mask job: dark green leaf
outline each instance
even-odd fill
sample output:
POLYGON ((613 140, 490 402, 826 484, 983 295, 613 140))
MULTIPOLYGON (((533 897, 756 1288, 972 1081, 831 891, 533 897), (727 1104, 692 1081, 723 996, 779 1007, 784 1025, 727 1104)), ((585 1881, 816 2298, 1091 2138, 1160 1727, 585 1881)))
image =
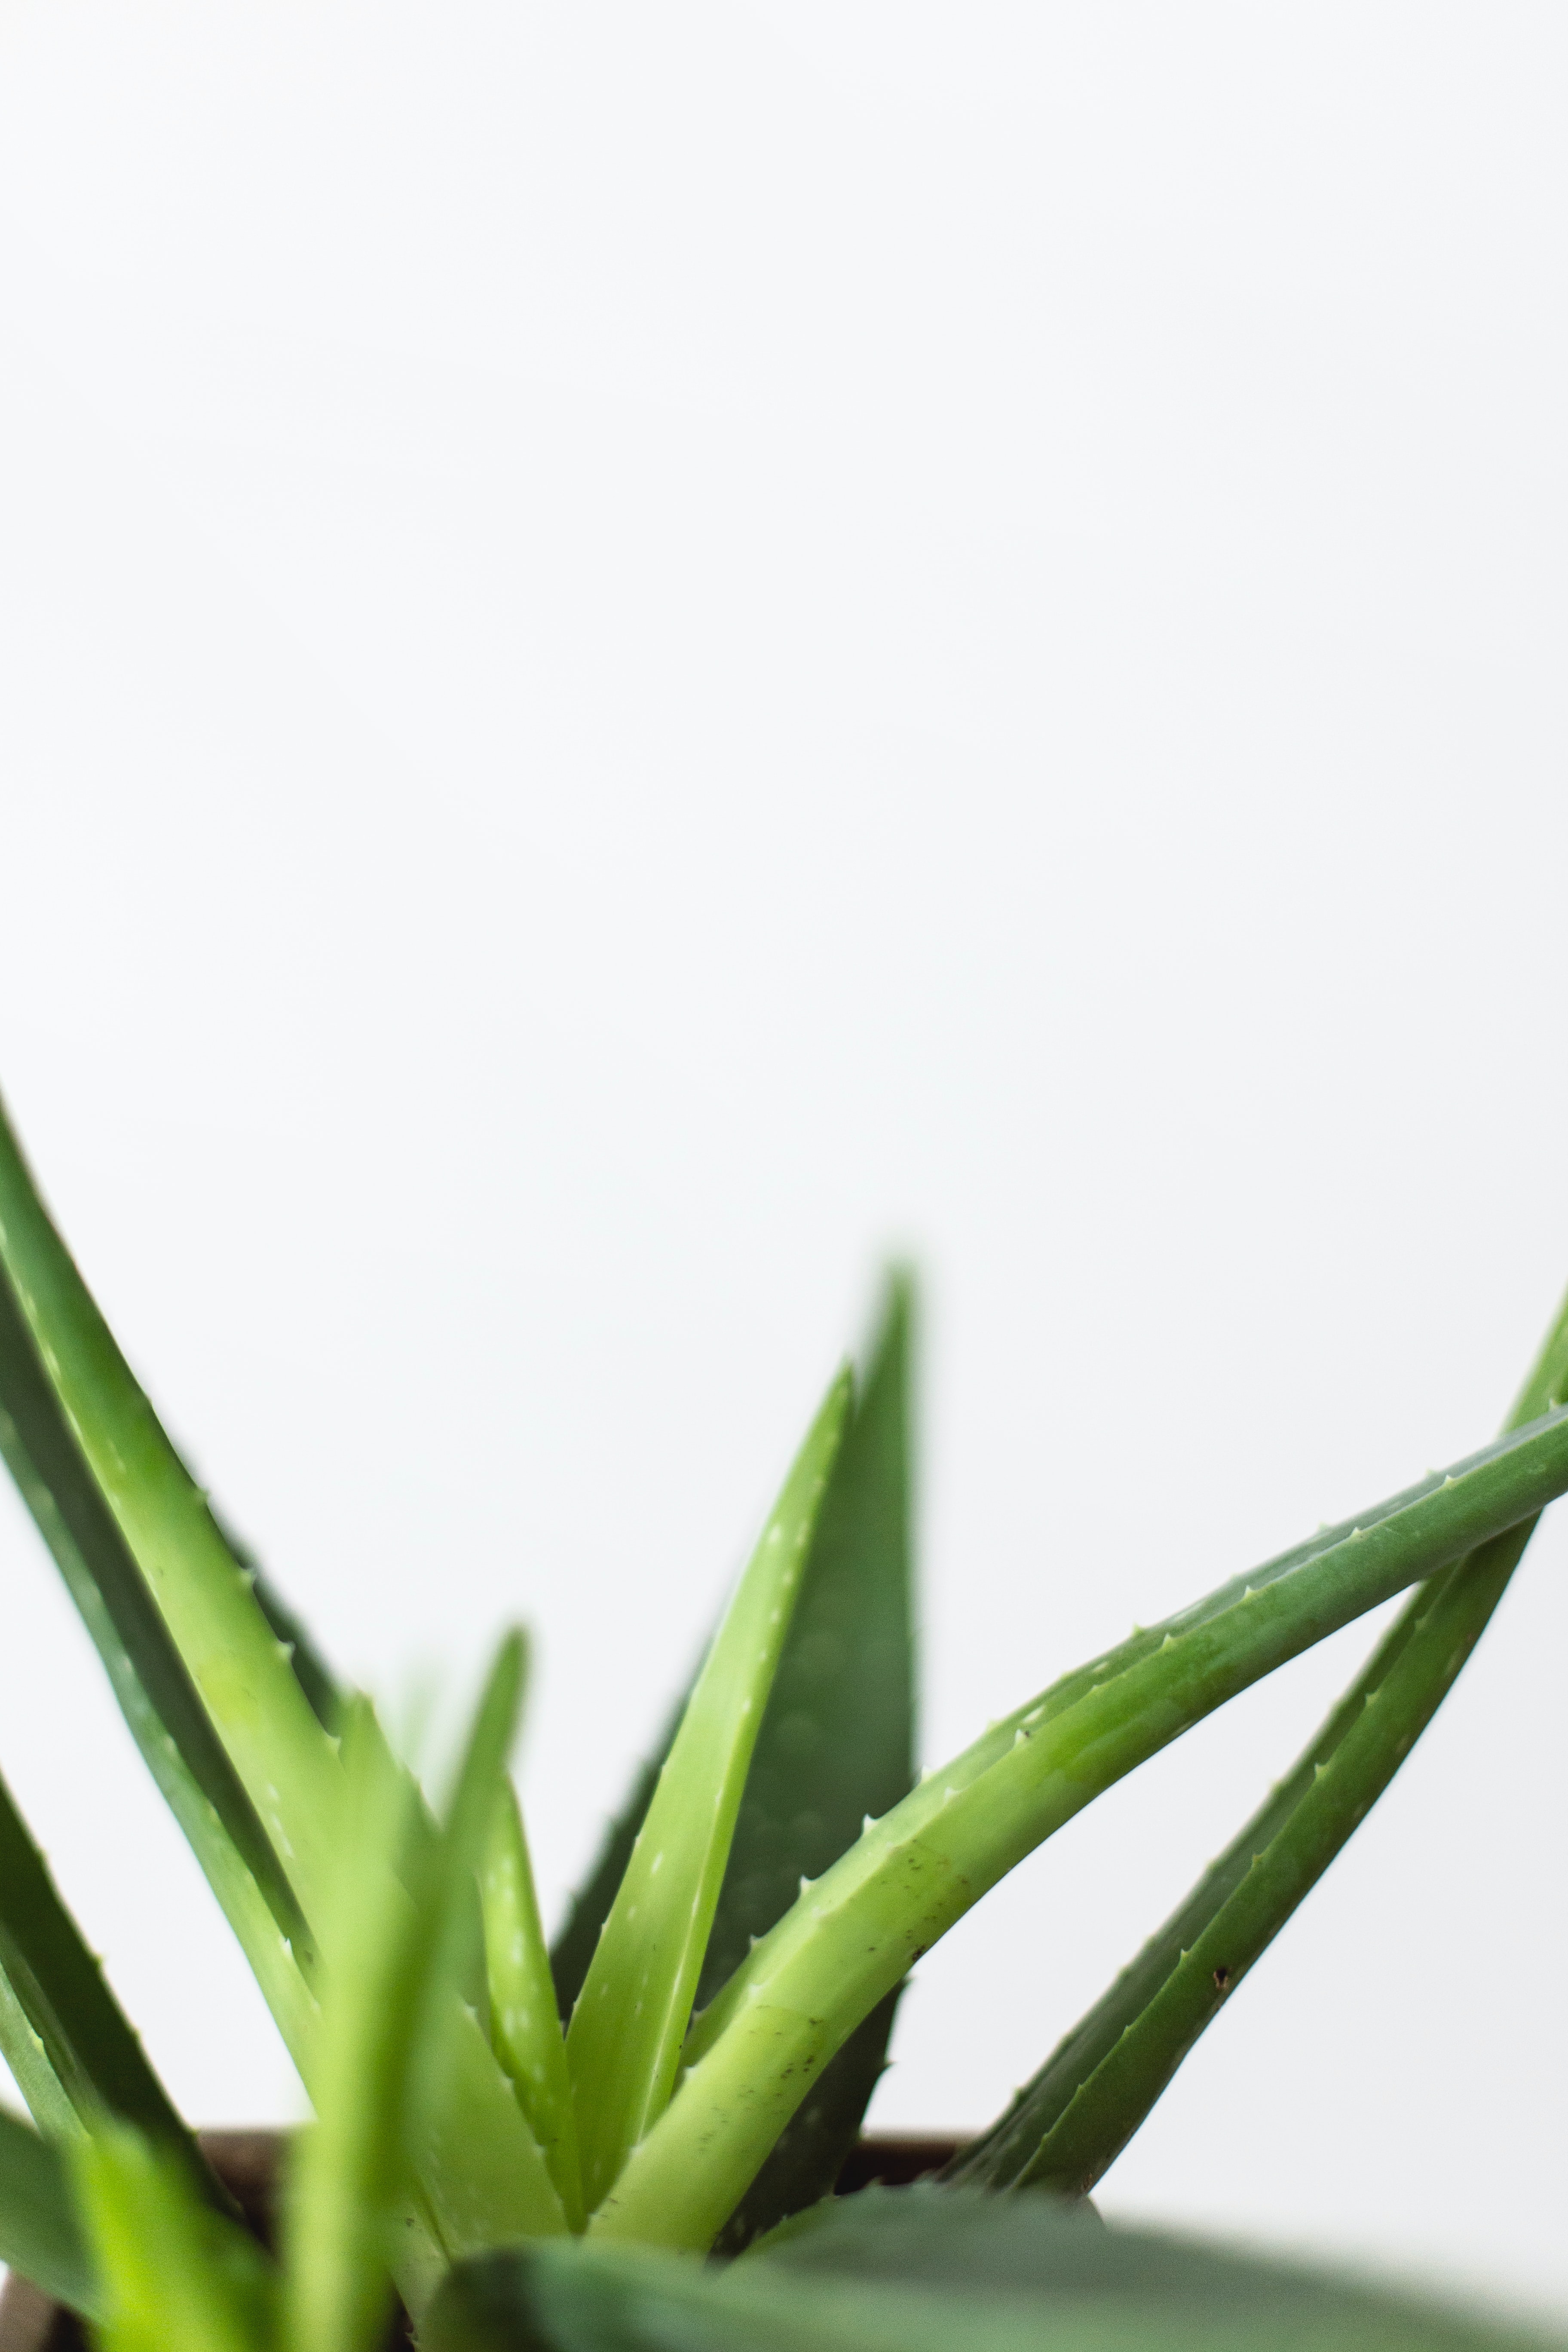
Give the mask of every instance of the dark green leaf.
POLYGON ((65 1247, 0 1108, 0 1254, 14 1312, 11 1337, 32 1344, 0 1348, 0 1404, 16 1418, 29 1494, 47 1534, 64 1533, 61 1568, 83 1571, 73 1591, 140 1738, 150 1707, 193 1777, 208 1815, 179 1813, 296 2053, 301 2042, 301 1985, 285 1982, 313 1902, 329 1897, 341 1776, 334 1745, 312 1712, 286 1653, 65 1247), (233 1906, 233 1869, 211 1852, 223 1843, 274 1909, 271 1951, 254 1935, 244 1895, 233 1906), (22 1413, 4 1388, 11 1373, 28 1390, 22 1413), (235 1782, 249 1800, 250 1818, 236 1801, 235 1782), (127 1695, 126 1679, 140 1684, 142 1705, 127 1695))
POLYGON ((97 2279, 78 2218, 66 2161, 58 2148, 15 2116, 0 2109, 0 2259, 46 2293, 77 2312, 90 2315, 100 2307, 97 2279))
POLYGON ((0 1969, 50 2072, 81 2126, 91 2126, 107 2114, 136 2126, 151 2138, 176 2151, 204 2195, 222 2210, 231 2204, 174 2108, 65 1906, 4 1781, 0 1780, 0 1969))
POLYGON ((423 2335, 427 2352, 1484 2352, 1543 2342, 1521 2329, 1474 2320, 1324 2273, 1146 2233, 1107 2230, 1052 2202, 915 2189, 834 2200, 729 2267, 587 2242, 492 2255, 461 2267, 438 2296, 423 2335))
MULTIPOLYGON (((891 1282, 861 1391, 830 1480, 796 1610, 753 1757, 698 1996, 700 2008, 795 1899, 802 1879, 816 1879, 860 1835, 865 1817, 879 1817, 907 1793, 914 1779, 910 1382, 914 1302, 906 1276, 891 1282)), ((717 2244, 720 2252, 736 2252, 760 2232, 826 2194, 837 2179, 883 2067, 898 1996, 895 1990, 862 2022, 797 2110, 717 2244)))
MULTIPOLYGON (((297 1951, 306 1945, 304 1923, 294 1892, 249 1797, 231 1763, 121 1530, 90 1471, 43 1366, 8 1274, 0 1266, 0 1447, 105 1661, 139 1744, 163 1785, 167 1780, 167 1741, 283 1934, 297 1951), (146 1704, 140 1709, 127 1703, 127 1673, 146 1704)), ((188 1806, 181 1817, 205 1865, 213 1837, 192 1824, 188 1806)))

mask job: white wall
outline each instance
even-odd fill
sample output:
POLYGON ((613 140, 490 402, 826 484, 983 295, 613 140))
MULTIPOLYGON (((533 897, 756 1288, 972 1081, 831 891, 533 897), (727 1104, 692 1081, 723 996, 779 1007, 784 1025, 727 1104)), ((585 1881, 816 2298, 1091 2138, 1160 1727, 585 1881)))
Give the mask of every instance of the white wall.
MULTIPOLYGON (((1564 18, 1535 5, 773 5, 4 0, 0 24, 0 1073, 60 1215, 166 1413, 343 1666, 404 1702, 422 1676, 459 1689, 510 1612, 542 1641, 524 1784, 548 1890, 563 1891, 716 1601, 889 1244, 917 1250, 929 1276, 926 1664, 933 1758, 1079 1655, 1491 1433, 1568 1273, 1564 1064, 1564 18)), ((1225 2016, 1105 2189, 1105 2206, 1385 2257, 1568 2309, 1562 2212, 1564 1544, 1549 1526, 1462 1687, 1402 1782, 1225 2016)), ((980 2124, 1251 1806, 1366 1644, 1363 1628, 1228 1712, 1077 1823, 923 1964, 877 2119, 980 2124)), ((288 2069, 18 1507, 0 1503, 0 1755, 177 2095, 204 2119, 292 2113, 288 2069)))

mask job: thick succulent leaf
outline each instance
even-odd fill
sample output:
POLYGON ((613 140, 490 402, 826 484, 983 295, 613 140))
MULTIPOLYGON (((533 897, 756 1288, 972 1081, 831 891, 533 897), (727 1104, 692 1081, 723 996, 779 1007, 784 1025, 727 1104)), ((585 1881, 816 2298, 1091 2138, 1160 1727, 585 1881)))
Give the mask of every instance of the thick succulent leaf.
POLYGON ((771 2242, 728 2267, 592 2242, 495 2254, 458 2270, 438 2296, 422 2338, 429 2352, 1489 2352, 1544 2343, 1523 2330, 1452 2314, 1328 2274, 1146 2233, 1108 2230, 1047 2200, 999 2199, 919 2189, 867 2192, 813 2213, 787 2244, 771 2242))
POLYGON ((302 1916, 289 1879, 221 1742, 118 1523, 89 1467, 4 1265, 0 1263, 0 1449, 58 1566, 104 1663, 136 1741, 230 1920, 296 2058, 304 2035, 309 2002, 294 1954, 305 1942, 302 1916))
POLYGON ((509 1781, 499 1790, 481 1886, 486 1960, 493 2049, 507 2072, 549 2166, 570 2227, 580 2230, 585 2219, 572 2086, 549 1958, 543 1938, 523 1821, 514 1790, 509 1781))
POLYGON ((1410 1751, 1483 1629, 1527 1543, 1531 1522, 1480 1548, 1459 1571, 1423 1587, 1302 1756, 1133 1960, 1065 2038, 1005 2114, 948 2168, 947 2179, 996 2189, 1029 2185, 1068 2193, 1087 2193, 1125 2147, 1226 2001, 1339 1853, 1410 1751))
MULTIPOLYGON (((915 1780, 910 1405, 912 1297, 908 1279, 892 1282, 865 1378, 829 1479, 795 1610, 751 1766, 698 1993, 700 2008, 795 1900, 803 1881, 815 1880, 859 1837, 866 1818, 883 1815, 908 1792, 915 1780)), ((719 2251, 731 2252, 833 2188, 883 2067, 898 1995, 894 1993, 874 2010, 829 2064, 789 2124, 720 2239, 719 2251)))
MULTIPOLYGON (((0 1779, 0 1969, 12 2000, 0 2018, 0 2037, 25 2095, 42 2066, 67 2104, 74 2128, 88 2128, 106 2116, 117 2116, 177 2154, 202 2193, 223 2210, 230 2203, 161 2084, 57 1889, 5 1782, 0 1779), (16 2011, 26 2032, 5 2032, 16 2023, 16 2011)), ((35 2118, 46 2129, 58 2129, 63 2121, 57 2098, 50 2095, 35 2118)))
POLYGON ((872 1826, 761 1943, 692 2032, 680 2095, 637 2147, 591 2229, 653 2242, 705 2249, 736 2204, 820 2069, 920 1956, 1002 1875, 1090 1800, 1228 1698, 1342 1624, 1536 1512, 1568 1485, 1568 1411, 1558 1410, 1458 1465, 1256 1570, 1070 1675, 994 1728, 872 1826))
POLYGON ((249 1580, 257 1602, 273 1634, 285 1646, 293 1675, 319 1723, 331 1735, 338 1731, 347 1695, 296 1612, 285 1601, 267 1576, 253 1550, 208 1501, 213 1521, 234 1559, 249 1580))
MULTIPOLYGON (((0 1111, 0 1260, 13 1326, 0 1339, 0 1364, 26 1386, 26 1351, 17 1344, 19 1321, 53 1410, 37 1410, 18 1435, 35 1477, 42 1480, 152 1704, 290 1937, 330 1894, 334 1811, 342 1792, 335 1751, 238 1564, 115 1342, 47 1213, 8 1124, 0 1111), (261 1844, 201 1742, 203 1716, 265 1832, 261 1844), (101 1507, 90 1528, 83 1517, 81 1469, 101 1507), (173 1647, 154 1643, 150 1617, 160 1617, 173 1647), (69 1440, 74 1475, 60 1441, 69 1440)), ((1 1391, 0 1403, 16 1421, 17 1406, 1 1391)))
POLYGON ((104 2352, 167 2352, 173 2345, 201 2352, 274 2352, 277 2342, 277 2279, 273 2266, 244 2228, 200 2203, 183 2164, 123 2126, 103 2129, 80 2144, 73 2155, 79 2199, 89 2227, 100 2298, 93 2336, 104 2352))
MULTIPOLYGON (((949 2168, 948 2179, 996 2188, 1027 2184, 1067 2193, 1087 2193, 1131 2138, 1220 2009, 1349 1839, 1408 1756, 1484 1631, 1537 1525, 1531 1517, 1419 1587, 1302 1756, 1142 1951, 1065 2038, 997 2123, 970 2145, 949 2168)), ((1507 1426, 1519 1427, 1562 1402, 1568 1381, 1568 1308, 1565 1302, 1515 1405, 1507 1426)))
POLYGON ((798 1592, 821 1501, 847 1412, 850 1384, 847 1372, 835 1382, 803 1444, 701 1669, 573 2014, 566 2042, 577 2108, 585 2201, 592 2209, 610 2189, 626 2158, 668 2100, 725 1868, 746 1775, 798 1592))
POLYGON ((761 2235, 830 2193, 858 2138, 862 2119, 887 2065, 887 2051, 904 1988, 900 1984, 873 2009, 823 2069, 817 2083, 792 2115, 737 2208, 714 2238, 713 2253, 725 2257, 744 2251, 761 2235))
POLYGON ((0 2260, 68 2308, 89 2317, 100 2309, 99 2282, 77 2213, 68 2160, 63 2152, 18 2118, 0 2109, 0 2260))

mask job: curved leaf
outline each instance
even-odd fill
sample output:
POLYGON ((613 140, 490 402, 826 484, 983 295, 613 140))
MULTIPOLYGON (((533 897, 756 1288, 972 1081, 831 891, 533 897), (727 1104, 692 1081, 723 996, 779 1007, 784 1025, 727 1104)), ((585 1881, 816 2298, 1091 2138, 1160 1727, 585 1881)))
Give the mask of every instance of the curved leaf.
MULTIPOLYGON (((1086 2194, 1132 2137, 1220 2009, 1349 1839, 1408 1756, 1486 1628, 1538 1523, 1530 1517, 1419 1588, 1302 1756, 1142 1950, 1065 2038, 1005 2114, 948 2168, 946 2179, 997 2188, 1026 2185, 1086 2194)), ((1568 1307, 1565 1301, 1509 1419, 1516 1428, 1561 1401, 1568 1382, 1568 1307)))
POLYGON ((1568 1485, 1568 1411, 1559 1411, 1338 1528, 1330 1529, 1079 1670, 998 1725, 876 1823, 765 1937, 692 2032, 680 2095, 635 2150, 591 2230, 655 2243, 707 2248, 823 2065, 922 1952, 1028 1852, 1109 1786, 1226 1700, 1331 1631, 1536 1511, 1568 1485))

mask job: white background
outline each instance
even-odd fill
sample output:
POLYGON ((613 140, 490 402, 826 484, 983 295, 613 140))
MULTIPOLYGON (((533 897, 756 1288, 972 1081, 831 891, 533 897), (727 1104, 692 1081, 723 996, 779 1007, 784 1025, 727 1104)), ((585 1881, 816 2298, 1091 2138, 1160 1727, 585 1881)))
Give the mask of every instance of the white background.
MULTIPOLYGON (((1562 10, 1514 5, 675 5, 4 0, 0 59, 0 1071, 57 1211, 170 1422, 341 1664, 407 1708, 422 1684, 460 1693, 510 1612, 540 1636, 522 1783, 553 1908, 690 1655, 890 1247, 926 1269, 925 1747, 933 1759, 1078 1657, 1492 1433, 1568 1274, 1564 1069, 1565 67, 1562 10)), ((1568 2309, 1563 2207, 1565 1544, 1550 1526, 1452 1704, 1381 1810, 1212 2032, 1103 2191, 1105 2207, 1354 2252, 1568 2309)), ((1254 1804, 1371 1638, 1362 1627, 1190 1738, 1037 1856, 921 1967, 877 2121, 982 2124, 1254 1804)), ((176 2095, 203 2120, 296 2113, 288 2067, 19 1507, 0 1503, 0 1757, 176 2095)))

